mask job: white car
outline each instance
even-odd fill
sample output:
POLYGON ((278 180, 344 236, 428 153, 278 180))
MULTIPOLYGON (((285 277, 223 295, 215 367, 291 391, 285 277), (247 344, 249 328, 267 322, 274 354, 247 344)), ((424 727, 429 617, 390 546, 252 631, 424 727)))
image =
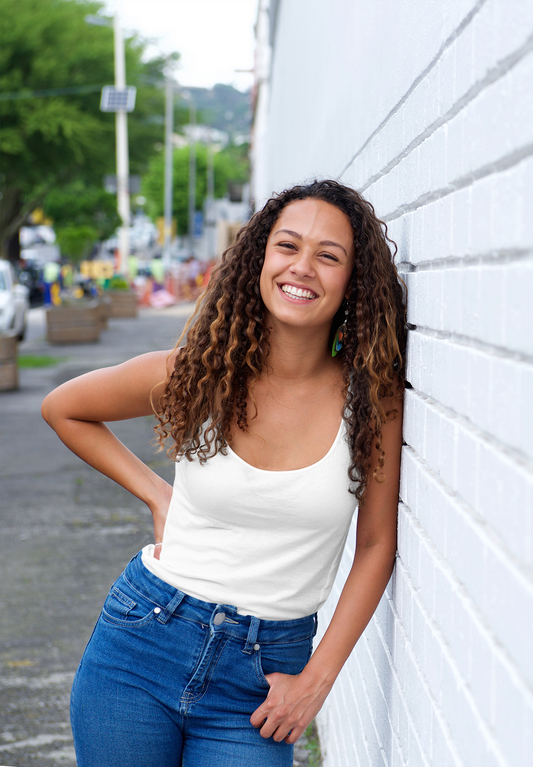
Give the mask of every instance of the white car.
POLYGON ((27 315, 29 308, 28 289, 24 286, 19 284, 16 273, 10 262, 0 259, 0 333, 6 333, 10 331, 15 331, 20 341, 23 340, 26 329, 27 315))

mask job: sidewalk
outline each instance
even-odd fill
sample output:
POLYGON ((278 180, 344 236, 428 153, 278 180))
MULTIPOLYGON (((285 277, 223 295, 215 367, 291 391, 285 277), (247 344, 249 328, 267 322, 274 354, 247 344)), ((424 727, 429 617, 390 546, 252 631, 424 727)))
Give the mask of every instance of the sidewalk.
MULTIPOLYGON (((154 350, 172 348, 193 306, 182 305, 163 310, 142 309, 136 319, 111 319, 99 343, 67 346, 52 346, 45 341, 45 317, 43 309, 31 309, 27 340, 19 346, 19 355, 43 355, 59 359, 57 366, 21 370, 19 391, 0 393, 0 522, 3 528, 0 543, 0 608, 3 616, 0 628, 0 763, 17 767, 54 767, 75 765, 68 711, 70 688, 74 673, 107 591, 132 555, 152 539, 150 518, 145 506, 111 481, 95 472, 67 450, 39 415, 42 398, 58 384, 88 370, 119 363, 135 355, 154 350)), ((173 465, 151 446, 153 418, 145 418, 114 424, 113 431, 137 455, 168 480, 172 481, 173 465)), ((309 766, 308 751, 297 748, 294 764, 303 767, 309 766)))

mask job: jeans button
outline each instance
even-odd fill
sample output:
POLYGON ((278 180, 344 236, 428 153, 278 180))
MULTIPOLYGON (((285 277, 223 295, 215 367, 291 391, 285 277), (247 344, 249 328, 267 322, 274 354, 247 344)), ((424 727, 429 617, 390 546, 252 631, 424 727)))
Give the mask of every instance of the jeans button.
POLYGON ((161 608, 157 607, 153 609, 155 614, 160 614, 161 612, 161 608))
POLYGON ((213 620, 213 625, 217 626, 221 625, 224 621, 226 617, 225 612, 221 612, 216 614, 213 620))

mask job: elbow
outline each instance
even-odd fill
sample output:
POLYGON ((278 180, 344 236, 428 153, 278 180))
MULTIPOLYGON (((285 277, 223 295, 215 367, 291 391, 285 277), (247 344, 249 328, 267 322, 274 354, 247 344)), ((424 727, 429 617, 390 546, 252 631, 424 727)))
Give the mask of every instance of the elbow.
POLYGON ((50 406, 48 401, 49 395, 42 401, 41 407, 41 414, 42 418, 46 421, 48 425, 51 425, 51 417, 50 406))
POLYGON ((53 424, 54 418, 54 399, 55 401, 54 393, 56 392, 53 391, 45 397, 42 403, 41 408, 41 416, 51 428, 54 428, 53 424))
POLYGON ((378 540, 374 540, 366 542, 360 546, 360 553, 369 557, 379 559, 385 569, 390 567, 390 573, 393 570, 396 558, 397 548, 397 543, 396 536, 378 540))

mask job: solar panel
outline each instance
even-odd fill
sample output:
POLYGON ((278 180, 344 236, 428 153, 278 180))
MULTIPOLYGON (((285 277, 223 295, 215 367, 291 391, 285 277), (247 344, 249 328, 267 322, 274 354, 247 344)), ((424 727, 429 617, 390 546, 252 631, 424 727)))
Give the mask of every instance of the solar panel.
POLYGON ((119 89, 114 86, 105 86, 102 90, 100 107, 101 111, 108 112, 132 112, 135 106, 136 88, 131 86, 121 89, 119 89))

